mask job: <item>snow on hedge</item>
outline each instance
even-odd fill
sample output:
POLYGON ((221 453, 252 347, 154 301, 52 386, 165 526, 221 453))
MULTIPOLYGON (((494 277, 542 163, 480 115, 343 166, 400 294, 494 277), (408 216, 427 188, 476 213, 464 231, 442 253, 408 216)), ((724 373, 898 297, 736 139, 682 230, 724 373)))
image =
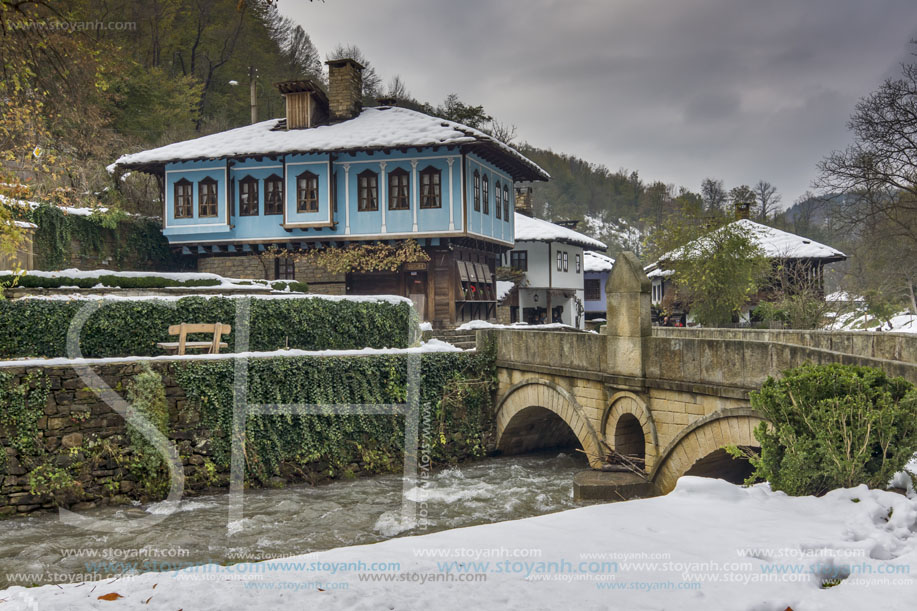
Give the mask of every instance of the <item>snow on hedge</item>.
POLYGON ((186 360, 218 360, 230 358, 250 358, 305 357, 309 356, 334 357, 409 354, 419 354, 435 352, 462 352, 463 350, 441 340, 431 338, 418 346, 407 348, 366 348, 346 350, 322 350, 312 351, 293 349, 270 351, 257 351, 233 353, 228 352, 216 354, 189 354, 183 355, 139 356, 71 359, 62 357, 56 358, 37 358, 6 360, 0 360, 0 368, 25 367, 73 366, 82 365, 100 365, 114 363, 186 360))
MULTIPOLYGON (((392 295, 331 295, 275 292, 270 294, 235 295, 229 294, 171 295, 154 295, 82 294, 26 295, 18 298, 18 300, 32 299, 37 300, 61 300, 65 301, 78 300, 138 301, 176 301, 191 297, 216 298, 284 299, 320 299, 332 301, 373 302, 385 302, 393 304, 405 303, 414 304, 411 300, 405 297, 392 295)), ((220 287, 194 287, 195 290, 220 287)))
MULTIPOLYGON (((917 559, 917 501, 898 494, 860 488, 832 491, 822 497, 793 497, 770 491, 766 484, 743 489, 720 480, 684 476, 670 495, 650 499, 597 505, 532 518, 458 529, 235 566, 205 565, 168 573, 150 573, 97 582, 10 588, 0 593, 11 609, 214 609, 425 609, 448 610, 489 609, 601 609, 707 611, 721 608, 762 611, 858 610, 911 611, 917 590, 910 568, 917 559)), ((423 500, 423 485, 408 494, 423 500)))
MULTIPOLYGON (((48 204, 58 209, 67 214, 78 216, 89 216, 95 213, 105 213, 109 209, 105 207, 96 207, 92 208, 86 207, 73 207, 48 204)), ((27 208, 35 209, 43 205, 39 202, 11 198, 6 196, 0 195, 0 203, 12 206, 29 207, 27 208)))
POLYGON ((543 241, 547 242, 558 241, 595 249, 603 250, 607 248, 605 244, 586 235, 568 228, 552 223, 548 221, 527 216, 516 212, 514 218, 514 229, 515 241, 543 241))
POLYGON ((107 169, 111 172, 123 166, 129 167, 147 164, 159 164, 176 161, 273 154, 323 152, 385 148, 420 147, 468 144, 481 141, 492 144, 523 163, 546 180, 550 177, 545 171, 513 148, 476 129, 457 123, 405 108, 391 107, 365 108, 357 118, 335 124, 296 130, 276 129, 279 120, 274 119, 121 157, 107 169))

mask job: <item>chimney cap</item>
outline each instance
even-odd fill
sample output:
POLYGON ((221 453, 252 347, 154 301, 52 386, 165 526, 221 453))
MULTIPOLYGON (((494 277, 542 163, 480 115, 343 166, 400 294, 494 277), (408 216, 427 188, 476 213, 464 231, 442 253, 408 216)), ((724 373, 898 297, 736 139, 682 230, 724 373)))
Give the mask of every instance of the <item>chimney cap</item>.
POLYGON ((324 63, 330 67, 338 68, 336 67, 342 67, 348 64, 352 64, 352 65, 362 71, 365 67, 364 65, 351 58, 338 58, 334 59, 329 59, 324 63))
POLYGON ((398 105, 398 99, 393 96, 386 96, 377 98, 378 105, 383 106, 393 106, 393 107, 398 105))

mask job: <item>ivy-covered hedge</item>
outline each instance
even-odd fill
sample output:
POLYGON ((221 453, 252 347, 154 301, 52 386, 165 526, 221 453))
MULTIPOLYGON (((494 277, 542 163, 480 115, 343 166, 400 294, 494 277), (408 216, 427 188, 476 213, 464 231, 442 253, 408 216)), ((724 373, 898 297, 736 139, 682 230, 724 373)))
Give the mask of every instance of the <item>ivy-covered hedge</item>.
MULTIPOLYGON (((405 430, 403 415, 285 415, 248 416, 245 441, 246 479, 259 483, 308 465, 321 464, 332 477, 347 475, 354 465, 367 472, 396 471, 402 467, 405 430)), ((494 350, 483 348, 474 353, 427 353, 422 355, 420 401, 420 463, 447 463, 485 454, 494 430, 492 398, 496 380, 494 350)), ((352 357, 292 357, 249 360, 249 404, 329 404, 402 403, 406 402, 407 356, 400 354, 352 357)), ((233 420, 233 360, 215 361, 191 361, 174 364, 173 372, 193 408, 200 410, 202 425, 211 432, 214 461, 220 469, 229 469, 231 454, 230 432, 233 420)))
POLYGON ((75 263, 70 259, 73 242, 79 242, 79 254, 83 260, 80 267, 85 267, 86 259, 98 262, 110 261, 112 266, 119 269, 179 269, 183 264, 180 258, 172 252, 166 239, 162 234, 160 222, 156 219, 119 213, 98 213, 86 216, 68 214, 56 206, 43 204, 35 208, 14 208, 20 219, 32 222, 38 226, 33 239, 37 268, 45 270, 56 270, 69 267, 75 263))
MULTIPOLYGON (((320 298, 255 299, 251 299, 250 351, 270 351, 286 347, 305 350, 405 347, 408 342, 411 306, 405 302, 333 300, 320 298)), ((168 336, 168 325, 183 323, 226 323, 234 326, 233 333, 224 339, 233 351, 235 334, 236 298, 204 297, 191 296, 172 302, 156 299, 108 301, 91 315, 82 330, 80 346, 84 357, 152 356, 165 354, 155 343, 176 340, 168 336)), ((88 301, 82 300, 17 299, 0 301, 0 358, 41 357, 66 357, 66 335, 72 319, 88 301)))

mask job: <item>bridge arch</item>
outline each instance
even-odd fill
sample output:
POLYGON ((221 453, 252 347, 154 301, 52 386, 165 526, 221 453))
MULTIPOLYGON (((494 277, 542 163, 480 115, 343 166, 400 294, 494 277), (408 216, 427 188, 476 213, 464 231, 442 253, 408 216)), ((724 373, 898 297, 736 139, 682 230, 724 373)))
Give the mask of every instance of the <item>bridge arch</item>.
POLYGON ((599 442, 599 438, 581 406, 568 391, 554 383, 540 378, 527 378, 510 387, 497 406, 497 427, 496 442, 497 448, 507 453, 519 453, 542 447, 551 447, 552 440, 562 439, 564 435, 572 434, 585 452, 591 467, 600 468, 603 462, 604 453, 599 442), (569 430, 559 430, 555 427, 537 426, 552 415, 560 419, 569 430))
POLYGON ((727 475, 736 475, 733 471, 737 465, 725 452, 722 448, 727 445, 758 447, 760 443, 754 438, 753 430, 763 419, 759 414, 750 408, 741 407, 721 409, 700 419, 685 428, 668 445, 662 453, 650 477, 659 493, 665 494, 674 489, 677 479, 685 474, 706 476, 727 475))
POLYGON ((626 454, 635 453, 645 458, 647 470, 652 468, 658 453, 658 435, 652 414, 644 401, 636 394, 626 391, 621 391, 612 396, 602 416, 601 427, 603 437, 606 443, 617 451, 626 454))

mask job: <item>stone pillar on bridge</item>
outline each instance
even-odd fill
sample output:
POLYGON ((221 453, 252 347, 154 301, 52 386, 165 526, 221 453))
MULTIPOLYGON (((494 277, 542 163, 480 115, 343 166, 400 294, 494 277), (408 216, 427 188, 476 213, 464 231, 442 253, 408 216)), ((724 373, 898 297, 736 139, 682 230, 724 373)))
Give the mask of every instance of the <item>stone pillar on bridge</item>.
POLYGON ((651 336, 651 283, 635 254, 626 250, 618 256, 606 284, 607 322, 602 332, 607 335, 607 365, 609 374, 633 378, 641 378, 645 377, 644 360, 644 339, 651 336))

